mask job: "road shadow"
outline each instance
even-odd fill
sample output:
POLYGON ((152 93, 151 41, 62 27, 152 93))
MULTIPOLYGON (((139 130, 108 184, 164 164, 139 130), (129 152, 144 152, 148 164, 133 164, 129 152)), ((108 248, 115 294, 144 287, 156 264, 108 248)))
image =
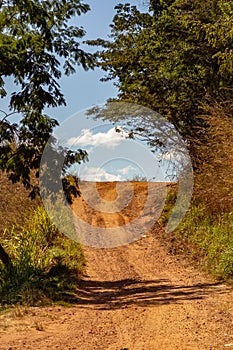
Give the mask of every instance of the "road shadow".
POLYGON ((213 293, 220 295, 227 291, 222 288, 220 283, 202 283, 190 285, 172 285, 169 280, 164 279, 150 280, 141 280, 123 279, 125 280, 113 281, 84 281, 82 287, 78 291, 77 298, 73 302, 81 307, 106 310, 107 309, 125 308, 133 305, 145 307, 148 306, 157 306, 174 303, 181 303, 185 301, 198 300, 204 299, 209 295, 213 293))

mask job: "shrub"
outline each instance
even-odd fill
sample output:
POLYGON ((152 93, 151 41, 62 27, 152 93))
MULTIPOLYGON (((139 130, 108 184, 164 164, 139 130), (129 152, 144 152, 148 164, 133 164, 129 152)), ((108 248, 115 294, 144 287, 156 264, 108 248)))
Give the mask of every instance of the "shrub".
POLYGON ((2 239, 2 243, 12 260, 12 267, 7 270, 0 262, 0 299, 2 304, 22 303, 31 305, 69 298, 74 294, 85 264, 83 253, 80 244, 67 238, 60 232, 56 228, 51 222, 43 208, 39 207, 34 211, 30 211, 25 219, 25 223, 23 227, 15 227, 10 230, 5 230, 2 239))

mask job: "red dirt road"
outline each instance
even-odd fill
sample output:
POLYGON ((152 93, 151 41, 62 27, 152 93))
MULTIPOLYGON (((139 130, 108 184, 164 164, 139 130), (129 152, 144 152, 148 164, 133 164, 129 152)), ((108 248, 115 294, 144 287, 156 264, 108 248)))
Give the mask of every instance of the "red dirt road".
MULTIPOLYGON (((88 264, 82 288, 77 292, 77 303, 73 307, 67 308, 56 306, 52 307, 17 309, 11 313, 0 316, 0 350, 46 349, 79 350, 188 350, 196 350, 233 349, 233 296, 231 288, 223 284, 218 284, 189 265, 180 258, 169 255, 159 239, 161 228, 158 224, 148 234, 148 235, 131 244, 114 248, 85 248, 85 253, 88 264)), ((85 207, 79 202, 74 203, 74 209, 79 211, 79 215, 84 215, 85 207)), ((105 199, 114 195, 109 189, 105 199)), ((105 226, 112 225, 109 216, 105 226)), ((130 210, 123 215, 131 215, 130 210)), ((114 224, 116 219, 113 214, 114 224)))

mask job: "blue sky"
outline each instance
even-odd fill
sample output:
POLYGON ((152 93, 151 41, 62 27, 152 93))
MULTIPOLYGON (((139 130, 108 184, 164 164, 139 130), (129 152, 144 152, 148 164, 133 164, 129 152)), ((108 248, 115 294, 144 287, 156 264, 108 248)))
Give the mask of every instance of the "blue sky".
MULTIPOLYGON (((115 125, 108 123, 104 123, 98 120, 87 119, 85 113, 85 109, 66 119, 55 131, 55 134, 59 144, 74 150, 81 148, 87 150, 89 161, 86 163, 82 163, 81 166, 75 165, 68 171, 84 180, 93 181, 124 181, 132 179, 138 176, 153 181, 164 181, 164 175, 157 157, 151 151, 145 144, 135 139, 127 139, 128 134, 121 128, 121 132, 115 132, 115 125)), ((130 115, 131 104, 127 105, 127 111, 130 115)), ((120 131, 120 125, 117 129, 120 131)))
MULTIPOLYGON (((78 167, 76 166, 72 169, 72 173, 79 176, 84 179, 92 181, 120 181, 133 178, 136 175, 150 179, 154 178, 158 181, 164 181, 164 175, 159 167, 159 165, 151 151, 144 145, 140 145, 134 141, 126 140, 122 138, 115 132, 113 125, 105 125, 99 121, 87 120, 85 116, 85 110, 94 105, 104 103, 110 98, 117 96, 117 90, 112 81, 110 82, 100 82, 100 78, 106 73, 99 69, 91 70, 85 73, 80 67, 76 74, 70 77, 65 77, 61 79, 61 86, 67 101, 67 106, 58 108, 51 111, 54 117, 62 122, 61 126, 57 131, 57 135, 68 142, 68 145, 74 149, 78 147, 86 149, 89 155, 89 162, 78 167)), ((83 40, 101 38, 107 38, 110 31, 109 23, 111 23, 115 13, 114 7, 120 2, 113 0, 86 0, 92 9, 88 13, 77 18, 75 24, 83 26, 87 33, 83 40)), ((138 6, 141 10, 145 9, 140 0, 128 1, 127 2, 138 6)), ((93 48, 84 46, 86 50, 93 50, 93 48)))

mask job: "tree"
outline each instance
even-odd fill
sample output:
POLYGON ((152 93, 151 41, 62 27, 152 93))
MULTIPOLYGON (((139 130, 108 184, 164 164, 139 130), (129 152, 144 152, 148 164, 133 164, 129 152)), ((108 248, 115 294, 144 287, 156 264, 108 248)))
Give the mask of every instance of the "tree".
POLYGON ((173 123, 177 129, 186 139, 191 136, 197 135, 197 129, 203 121, 201 115, 205 109, 205 105, 211 99, 218 101, 226 101, 232 99, 233 95, 232 85, 233 81, 232 67, 233 63, 232 45, 233 41, 232 31, 233 11, 233 1, 219 0, 196 1, 180 0, 151 0, 150 5, 150 12, 142 13, 134 6, 120 4, 116 8, 116 14, 111 25, 111 34, 109 42, 99 39, 88 43, 102 46, 102 50, 96 52, 98 63, 108 74, 102 80, 116 79, 116 85, 119 90, 118 99, 128 102, 132 102, 146 106, 160 113, 173 123))
MULTIPOLYGON (((7 77, 11 77, 17 89, 11 94, 9 105, 9 111, 1 111, 2 117, 0 121, 0 170, 5 171, 13 183, 20 181, 30 192, 31 197, 34 198, 38 192, 38 186, 32 180, 33 176, 37 178, 39 174, 40 159, 44 148, 54 127, 58 125, 57 121, 44 113, 45 107, 56 107, 65 104, 65 99, 62 93, 58 82, 63 73, 69 75, 75 72, 75 68, 78 64, 86 70, 93 67, 93 60, 91 55, 80 48, 80 39, 84 36, 85 32, 83 28, 72 25, 70 20, 75 16, 79 16, 86 13, 90 8, 80 0, 0 0, 0 94, 2 98, 6 98, 7 94, 5 83, 7 77), (17 123, 11 123, 11 116, 16 112, 19 117, 17 123)), ((68 151, 65 166, 77 161, 79 162, 86 159, 86 153, 79 150, 76 152, 68 151)), ((8 265, 8 260, 0 246, 0 259, 8 265)), ((63 153, 68 150, 59 150, 63 153)))

